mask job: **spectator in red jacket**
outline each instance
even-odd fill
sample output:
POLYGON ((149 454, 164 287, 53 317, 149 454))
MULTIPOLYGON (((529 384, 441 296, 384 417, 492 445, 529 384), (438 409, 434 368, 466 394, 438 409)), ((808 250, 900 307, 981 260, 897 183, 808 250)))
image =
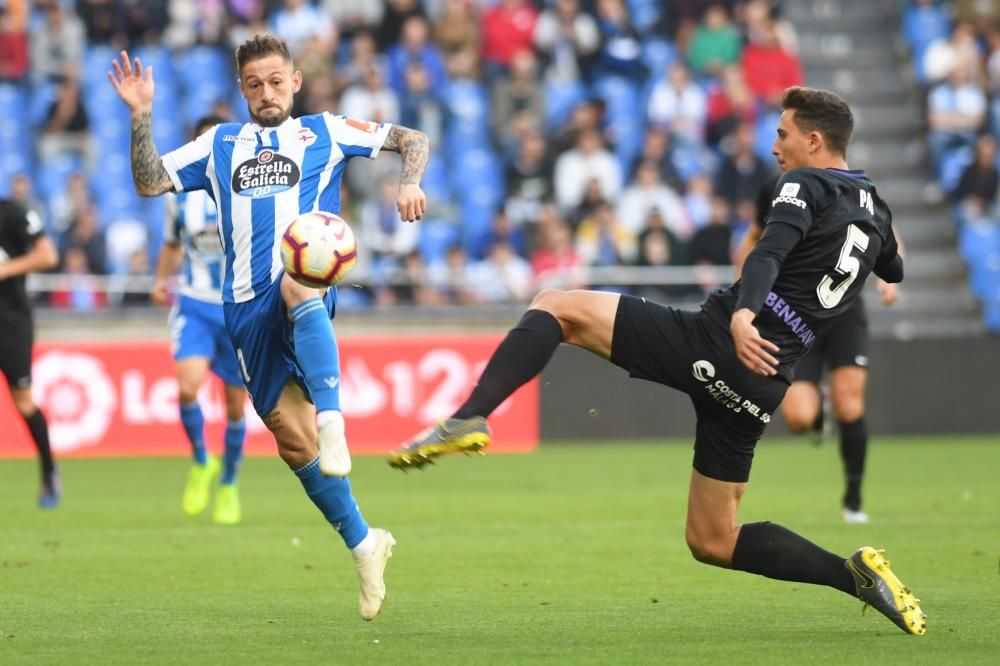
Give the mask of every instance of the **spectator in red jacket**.
POLYGON ((757 98, 773 108, 780 106, 780 100, 786 88, 802 84, 804 80, 801 64, 797 56, 781 46, 774 23, 770 22, 757 41, 751 41, 744 49, 741 62, 746 82, 757 98))
POLYGON ((533 49, 534 32, 538 16, 538 10, 526 0, 502 0, 491 8, 483 12, 481 21, 482 53, 487 75, 491 79, 500 72, 508 69, 515 55, 520 51, 533 49))

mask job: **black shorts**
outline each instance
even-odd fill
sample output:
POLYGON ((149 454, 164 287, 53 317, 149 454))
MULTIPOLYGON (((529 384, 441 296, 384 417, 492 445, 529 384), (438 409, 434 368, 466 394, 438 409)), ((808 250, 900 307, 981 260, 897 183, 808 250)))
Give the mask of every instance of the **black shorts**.
POLYGON ((11 388, 26 388, 31 386, 31 373, 33 336, 33 321, 29 313, 21 317, 0 320, 0 369, 11 388))
POLYGON ((694 469, 707 477, 728 482, 744 482, 748 480, 756 444, 783 398, 789 384, 780 375, 764 377, 751 373, 737 358, 730 334, 704 313, 677 310, 638 298, 622 295, 617 311, 613 334, 611 361, 634 377, 653 381, 681 390, 689 395, 695 408, 697 423, 694 451, 694 469))
POLYGON ((822 378, 823 372, 843 367, 854 367, 867 368, 869 359, 869 334, 867 318, 863 303, 859 297, 855 304, 838 317, 829 328, 814 343, 811 349, 797 364, 794 371, 794 380, 811 382, 818 385, 822 378))

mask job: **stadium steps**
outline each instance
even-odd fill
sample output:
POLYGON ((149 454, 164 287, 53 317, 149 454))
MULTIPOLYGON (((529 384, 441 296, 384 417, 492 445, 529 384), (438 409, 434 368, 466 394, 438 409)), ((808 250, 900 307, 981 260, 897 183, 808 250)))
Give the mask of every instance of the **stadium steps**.
POLYGON ((929 165, 927 159, 923 94, 912 78, 899 33, 899 17, 893 0, 806 0, 784 4, 784 15, 794 24, 799 36, 799 52, 809 85, 831 89, 847 97, 856 114, 856 131, 849 155, 851 166, 867 170, 892 208, 895 221, 907 247, 906 282, 894 307, 880 307, 873 289, 866 290, 873 333, 901 338, 982 335, 984 330, 977 301, 970 292, 964 264, 957 251, 957 243, 949 209, 928 186, 929 165))

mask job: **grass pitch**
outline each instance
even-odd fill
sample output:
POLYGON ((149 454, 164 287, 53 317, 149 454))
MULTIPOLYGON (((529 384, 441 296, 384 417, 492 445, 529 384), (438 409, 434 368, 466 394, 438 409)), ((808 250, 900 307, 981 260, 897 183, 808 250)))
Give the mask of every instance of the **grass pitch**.
POLYGON ((447 459, 428 471, 402 474, 375 457, 355 459, 354 490, 370 523, 392 529, 398 541, 388 572, 389 598, 378 620, 365 624, 357 614, 357 586, 350 556, 277 457, 247 460, 241 476, 245 524, 231 529, 212 525, 208 515, 188 520, 179 509, 187 461, 174 458, 64 461, 64 505, 50 514, 34 508, 36 469, 31 461, 0 461, 0 664, 575 664, 759 663, 948 664, 995 663, 1000 650, 1000 444, 994 439, 875 440, 869 460, 865 508, 874 516, 871 526, 844 526, 838 517, 841 481, 835 444, 817 449, 802 441, 765 441, 760 448, 740 519, 776 521, 843 555, 864 544, 886 548, 899 576, 916 591, 930 620, 926 637, 907 636, 875 611, 861 615, 861 603, 826 588, 778 582, 697 564, 688 554, 682 532, 691 453, 687 444, 552 445, 535 455, 447 459))

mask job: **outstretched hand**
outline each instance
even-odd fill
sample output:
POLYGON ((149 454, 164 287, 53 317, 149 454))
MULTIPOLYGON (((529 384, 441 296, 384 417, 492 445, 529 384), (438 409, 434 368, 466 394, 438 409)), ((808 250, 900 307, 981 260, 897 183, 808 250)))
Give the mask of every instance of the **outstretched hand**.
POLYGON ((108 77, 120 97, 128 106, 133 113, 147 111, 151 111, 154 92, 154 86, 152 66, 147 66, 144 71, 138 56, 132 63, 126 50, 120 52, 121 64, 117 59, 112 62, 113 71, 108 71, 108 77))
POLYGON ((771 354, 779 351, 777 345, 762 337, 756 327, 752 324, 755 314, 749 309, 744 308, 736 311, 732 316, 731 325, 731 331, 737 355, 739 359, 748 369, 756 374, 764 376, 774 376, 777 372, 778 360, 771 354))

